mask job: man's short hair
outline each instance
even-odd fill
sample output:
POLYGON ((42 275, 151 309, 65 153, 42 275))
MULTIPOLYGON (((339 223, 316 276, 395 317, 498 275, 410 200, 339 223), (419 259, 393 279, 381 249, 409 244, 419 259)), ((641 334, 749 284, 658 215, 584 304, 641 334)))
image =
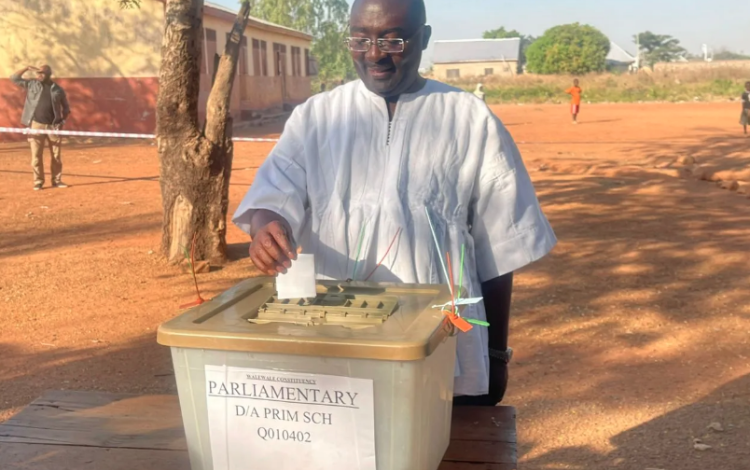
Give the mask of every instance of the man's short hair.
POLYGON ((412 10, 411 12, 415 19, 417 19, 419 23, 424 24, 427 22, 426 15, 426 8, 424 0, 411 0, 412 4, 411 6, 412 10))
MULTIPOLYGON (((405 0, 410 2, 409 8, 409 12, 412 19, 422 25, 426 23, 426 9, 425 5, 424 0, 405 0)), ((352 6, 352 10, 356 4, 368 0, 356 0, 352 6)))

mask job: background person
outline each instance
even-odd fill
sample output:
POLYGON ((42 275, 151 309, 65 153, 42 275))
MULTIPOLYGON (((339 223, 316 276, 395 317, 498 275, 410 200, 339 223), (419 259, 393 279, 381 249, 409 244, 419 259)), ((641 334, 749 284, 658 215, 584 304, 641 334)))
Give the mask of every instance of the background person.
POLYGON ((477 87, 474 93, 475 96, 483 101, 486 101, 486 93, 485 95, 483 84, 479 83, 481 84, 477 84, 477 87))
POLYGON ((750 122, 750 81, 745 83, 745 90, 741 96, 742 102, 742 111, 740 120, 740 124, 743 125, 744 133, 747 136, 747 127, 750 122))
MULTIPOLYGON (((25 103, 21 121, 23 125, 32 129, 47 130, 60 130, 70 114, 70 107, 64 90, 56 83, 51 80, 52 70, 49 65, 43 65, 38 68, 32 66, 28 66, 18 71, 9 78, 18 86, 27 90, 25 103), (23 75, 32 70, 36 73, 36 79, 24 79, 23 75)), ((49 144, 51 152, 51 162, 50 169, 52 188, 67 188, 62 180, 61 135, 34 134, 29 136, 32 158, 31 164, 34 174, 34 191, 43 189, 45 179, 43 154, 45 145, 49 144)))
POLYGON ((575 79, 572 87, 566 90, 567 94, 571 95, 571 111, 573 122, 573 124, 578 124, 577 117, 580 112, 581 102, 582 90, 579 85, 579 80, 575 79))

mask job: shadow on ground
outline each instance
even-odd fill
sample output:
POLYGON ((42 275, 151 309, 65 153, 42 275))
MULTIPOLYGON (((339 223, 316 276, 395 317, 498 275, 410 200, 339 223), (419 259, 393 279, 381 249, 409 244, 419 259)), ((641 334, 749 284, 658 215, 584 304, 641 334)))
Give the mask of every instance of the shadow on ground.
POLYGON ((702 469, 747 470, 750 457, 750 375, 746 375, 717 389, 712 393, 689 405, 677 409, 617 435, 610 441, 615 449, 609 452, 600 452, 588 447, 573 447, 556 450, 539 457, 526 460, 523 469, 577 469, 584 470, 630 468, 654 469, 695 470, 702 469), (712 448, 702 451, 694 449, 696 439, 712 448), (717 422, 724 431, 716 431, 708 427, 717 422), (726 457, 731 453, 731 461, 726 457))
POLYGON ((6 401, 0 404, 0 412, 11 409, 25 406, 48 390, 76 390, 139 394, 162 393, 176 393, 169 349, 156 344, 156 334, 145 334, 123 346, 105 346, 82 349, 72 349, 40 345, 22 350, 0 343, 0 356, 5 364, 13 364, 12 369, 5 369, 0 376, 0 396, 6 397, 6 401), (139 377, 139 380, 127 380, 126 377, 139 377))

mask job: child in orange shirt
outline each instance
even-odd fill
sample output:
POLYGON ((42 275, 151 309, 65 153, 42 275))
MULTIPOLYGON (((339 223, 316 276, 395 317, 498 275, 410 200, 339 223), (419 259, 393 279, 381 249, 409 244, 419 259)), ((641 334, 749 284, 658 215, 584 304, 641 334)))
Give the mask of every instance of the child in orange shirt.
POLYGON ((575 78, 574 82, 573 87, 569 88, 566 93, 571 95, 571 113, 573 117, 573 124, 577 124, 577 117, 580 111, 581 100, 582 90, 579 85, 579 80, 575 78))

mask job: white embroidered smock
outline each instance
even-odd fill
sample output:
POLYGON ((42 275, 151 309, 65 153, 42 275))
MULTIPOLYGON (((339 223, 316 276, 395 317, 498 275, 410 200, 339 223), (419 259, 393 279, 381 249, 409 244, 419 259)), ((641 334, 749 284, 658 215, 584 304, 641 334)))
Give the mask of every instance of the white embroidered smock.
MULTIPOLYGON (((391 123, 385 101, 368 90, 360 80, 315 96, 294 110, 279 141, 258 172, 252 186, 234 216, 234 223, 248 233, 253 210, 266 209, 283 216, 291 225, 295 241, 315 256, 318 279, 352 279, 356 263, 356 280, 363 280, 385 255, 400 228, 401 233, 371 281, 434 284, 447 283, 435 244, 424 208, 428 209, 442 251, 450 251, 452 260, 460 260, 461 248, 465 244, 464 284, 472 296, 481 296, 481 283, 516 270, 546 255, 557 242, 553 232, 542 212, 528 174, 512 137, 488 107, 473 95, 435 81, 430 81, 418 92, 401 96, 391 123)), ((486 328, 478 327, 459 335, 454 395, 480 395, 488 393, 488 336, 486 328)), ((464 317, 487 320, 482 303, 466 309, 464 317)), ((454 275, 458 280, 459 261, 453 261, 454 275)))

